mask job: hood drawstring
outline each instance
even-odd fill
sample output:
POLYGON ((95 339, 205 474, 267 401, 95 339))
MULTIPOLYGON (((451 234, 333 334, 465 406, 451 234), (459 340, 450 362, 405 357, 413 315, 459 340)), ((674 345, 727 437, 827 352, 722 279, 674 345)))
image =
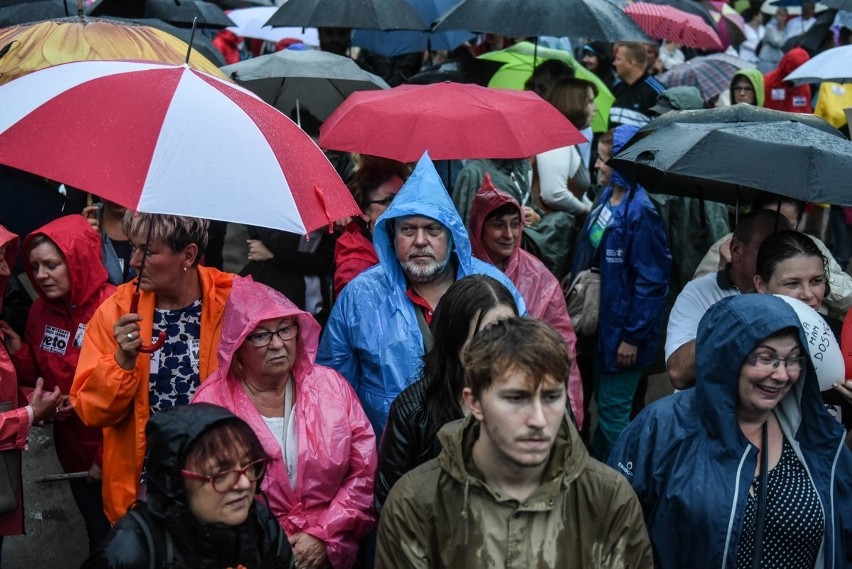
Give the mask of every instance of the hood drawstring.
POLYGON ((466 553, 469 537, 469 517, 468 513, 469 503, 469 495, 470 477, 465 476, 463 499, 463 507, 461 513, 461 517, 464 524, 463 541, 463 545, 466 553))

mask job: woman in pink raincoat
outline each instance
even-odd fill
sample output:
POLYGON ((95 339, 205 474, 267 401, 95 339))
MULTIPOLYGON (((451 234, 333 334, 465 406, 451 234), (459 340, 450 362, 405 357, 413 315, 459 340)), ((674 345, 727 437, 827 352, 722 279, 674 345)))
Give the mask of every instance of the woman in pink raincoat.
POLYGON ((193 402, 207 402, 225 407, 249 423, 258 435, 267 453, 273 458, 262 484, 270 508, 287 534, 300 568, 351 568, 355 561, 359 541, 374 527, 373 488, 377 458, 374 433, 355 393, 345 379, 333 370, 314 363, 321 328, 313 317, 273 289, 246 279, 236 279, 226 306, 218 355, 219 369, 199 388, 193 402))
MULTIPOLYGON (((479 259, 494 265, 506 274, 521 294, 526 304, 529 315, 553 326, 563 336, 573 362, 575 357, 576 335, 570 320, 562 290, 557 279, 539 259, 521 248, 523 229, 523 212, 518 202, 507 193, 496 188, 487 173, 482 186, 478 191, 472 203, 470 222, 470 240, 473 255, 479 259)), ((583 388, 578 366, 574 365, 571 370, 567 388, 572 410, 579 429, 584 425, 583 388)))

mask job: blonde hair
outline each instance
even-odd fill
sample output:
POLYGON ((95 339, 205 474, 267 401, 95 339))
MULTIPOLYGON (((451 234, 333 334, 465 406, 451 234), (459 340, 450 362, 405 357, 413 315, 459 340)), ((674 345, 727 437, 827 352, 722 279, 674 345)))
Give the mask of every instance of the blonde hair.
POLYGON ((198 248, 198 252, 192 265, 197 265, 207 246, 209 221, 203 219, 181 216, 159 214, 139 213, 128 210, 125 214, 122 223, 122 231, 130 238, 148 238, 150 228, 150 241, 158 243, 168 245, 176 252, 181 251, 191 244, 195 244, 198 248))

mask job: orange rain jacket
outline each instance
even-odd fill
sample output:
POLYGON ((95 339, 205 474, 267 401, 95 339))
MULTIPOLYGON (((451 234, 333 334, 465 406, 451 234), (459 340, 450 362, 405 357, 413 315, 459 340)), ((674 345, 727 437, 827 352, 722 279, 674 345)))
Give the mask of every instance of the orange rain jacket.
MULTIPOLYGON (((136 499, 146 449, 145 428, 149 415, 149 383, 150 355, 140 353, 133 370, 123 370, 113 357, 118 349, 112 326, 120 316, 128 313, 135 285, 127 282, 99 307, 88 326, 70 394, 73 406, 85 424, 104 428, 103 467, 103 497, 105 513, 114 524, 136 499)), ((199 376, 202 382, 218 367, 217 353, 225 304, 230 293, 233 274, 206 267, 197 267, 202 290, 201 332, 199 362, 199 376)), ((140 327, 143 343, 151 343, 156 293, 142 291, 139 303, 140 327)))

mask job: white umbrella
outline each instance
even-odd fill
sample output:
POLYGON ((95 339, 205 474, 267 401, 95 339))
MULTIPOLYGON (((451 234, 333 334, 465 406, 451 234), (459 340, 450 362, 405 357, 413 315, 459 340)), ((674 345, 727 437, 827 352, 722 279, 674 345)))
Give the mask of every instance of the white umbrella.
POLYGON ((848 45, 829 49, 819 54, 803 64, 785 78, 785 81, 791 81, 797 85, 823 82, 828 81, 840 83, 852 82, 852 45, 848 45))
POLYGON ((226 29, 241 37, 260 39, 273 42, 277 42, 285 38, 294 38, 309 46, 318 47, 319 43, 318 32, 316 28, 286 27, 273 27, 265 25, 266 21, 278 10, 280 6, 272 6, 268 7, 255 7, 231 10, 226 14, 236 25, 226 29))
POLYGON ((348 190, 318 146, 289 119, 244 88, 181 65, 123 61, 83 61, 59 65, 36 71, 0 86, 3 111, 0 115, 0 163, 83 189, 137 211, 197 217, 263 226, 304 234, 359 211, 348 190))

